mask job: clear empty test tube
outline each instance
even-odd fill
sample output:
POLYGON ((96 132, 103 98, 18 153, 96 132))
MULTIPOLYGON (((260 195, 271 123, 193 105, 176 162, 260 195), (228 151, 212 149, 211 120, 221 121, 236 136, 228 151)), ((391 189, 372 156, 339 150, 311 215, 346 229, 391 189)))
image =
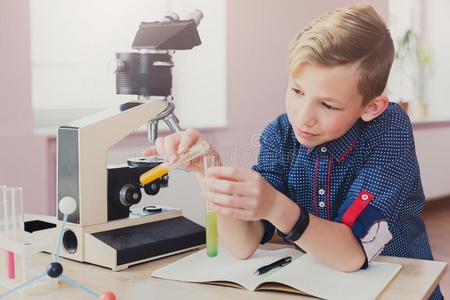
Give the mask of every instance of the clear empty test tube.
POLYGON ((150 183, 171 171, 172 169, 177 168, 183 168, 186 164, 204 153, 209 150, 209 145, 205 140, 193 146, 193 147, 187 152, 179 156, 177 160, 172 163, 168 162, 164 162, 152 169, 146 172, 140 176, 140 182, 145 185, 150 183))
MULTIPOLYGON (((215 211, 211 210, 210 206, 208 202, 206 202, 206 241, 207 255, 210 257, 214 257, 218 255, 218 243, 217 222, 217 214, 215 211)), ((204 169, 205 173, 207 169, 218 165, 218 160, 215 154, 208 153, 203 156, 203 161, 204 169)))
POLYGON ((8 187, 7 190, 10 194, 12 213, 11 212, 12 217, 11 219, 12 239, 16 241, 23 241, 24 237, 24 221, 23 198, 23 187, 8 187))
POLYGON ((6 224, 6 219, 5 202, 6 190, 6 186, 4 185, 0 185, 0 239, 5 238, 6 224))
MULTIPOLYGON (((0 185, 0 240, 2 240, 2 243, 5 238, 5 215, 4 204, 5 192, 6 186, 2 185, 0 185)), ((7 253, 4 248, 0 248, 0 280, 1 280, 7 276, 7 268, 6 259, 7 253)))
MULTIPOLYGON (((5 239, 6 233, 6 222, 5 218, 6 214, 5 207, 5 193, 6 186, 2 185, 0 185, 0 238, 1 240, 5 239)), ((7 270, 7 261, 6 263, 7 252, 4 248, 0 249, 0 278, 6 277, 8 273, 7 270)))

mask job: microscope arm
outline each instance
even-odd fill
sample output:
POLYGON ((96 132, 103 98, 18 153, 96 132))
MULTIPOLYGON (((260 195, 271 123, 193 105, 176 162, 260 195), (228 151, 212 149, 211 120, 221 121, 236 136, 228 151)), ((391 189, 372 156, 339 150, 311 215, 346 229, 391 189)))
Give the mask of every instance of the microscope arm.
MULTIPOLYGON (((133 132, 149 120, 154 119, 166 109, 168 104, 166 101, 147 101, 135 102, 124 110, 117 109, 107 110, 64 126, 58 128, 58 177, 58 199, 69 196, 77 200, 77 210, 69 218, 69 222, 76 223, 84 226, 103 223, 107 222, 107 151, 118 142, 133 132), (84 199, 83 203, 78 203, 79 199, 84 199)), ((58 219, 63 219, 61 214, 58 219)))

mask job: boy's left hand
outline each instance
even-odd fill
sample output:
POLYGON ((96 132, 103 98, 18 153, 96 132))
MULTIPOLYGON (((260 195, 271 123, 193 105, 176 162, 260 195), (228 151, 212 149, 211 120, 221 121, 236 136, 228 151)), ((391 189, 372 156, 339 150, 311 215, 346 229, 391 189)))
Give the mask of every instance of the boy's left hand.
POLYGON ((211 208, 221 214, 235 218, 246 220, 254 220, 269 219, 274 207, 277 191, 258 173, 252 170, 244 168, 228 167, 212 167, 208 169, 202 182, 203 189, 202 196, 206 201, 209 201, 211 208))

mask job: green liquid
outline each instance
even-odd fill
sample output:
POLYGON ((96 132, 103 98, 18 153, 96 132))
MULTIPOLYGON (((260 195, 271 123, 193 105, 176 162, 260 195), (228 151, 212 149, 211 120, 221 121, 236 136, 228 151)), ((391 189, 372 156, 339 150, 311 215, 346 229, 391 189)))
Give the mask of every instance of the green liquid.
POLYGON ((206 238, 207 254, 210 258, 211 257, 217 256, 218 252, 218 244, 217 223, 217 213, 213 211, 208 211, 207 213, 206 228, 206 238))

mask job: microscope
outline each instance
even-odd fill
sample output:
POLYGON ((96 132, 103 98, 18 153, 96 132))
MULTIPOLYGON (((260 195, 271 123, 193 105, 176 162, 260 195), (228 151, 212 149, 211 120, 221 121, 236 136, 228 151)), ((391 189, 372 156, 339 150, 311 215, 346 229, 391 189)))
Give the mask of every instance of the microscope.
MULTIPOLYGON (((116 271, 125 269, 132 265, 200 247, 205 244, 205 228, 184 217, 180 209, 148 206, 143 209, 132 209, 140 201, 143 193, 154 196, 162 189, 168 186, 168 174, 146 185, 141 185, 138 176, 163 162, 155 157, 141 157, 128 159, 127 163, 111 166, 107 164, 107 152, 111 147, 143 125, 147 124, 149 141, 155 141, 157 134, 159 121, 163 120, 173 132, 181 130, 174 112, 173 98, 171 94, 173 61, 172 56, 175 50, 186 50, 202 44, 196 28, 202 17, 201 11, 196 10, 183 21, 175 14, 168 15, 161 21, 141 23, 132 45, 136 52, 124 53, 117 53, 113 66, 116 77, 116 94, 137 95, 137 99, 63 126, 58 127, 57 148, 57 202, 66 197, 72 197, 78 205, 75 212, 69 216, 63 236, 61 256, 81 262, 86 262, 106 267, 116 271)), ((63 218, 62 214, 58 211, 56 227, 32 233, 45 236, 45 231, 59 232, 63 218)))

